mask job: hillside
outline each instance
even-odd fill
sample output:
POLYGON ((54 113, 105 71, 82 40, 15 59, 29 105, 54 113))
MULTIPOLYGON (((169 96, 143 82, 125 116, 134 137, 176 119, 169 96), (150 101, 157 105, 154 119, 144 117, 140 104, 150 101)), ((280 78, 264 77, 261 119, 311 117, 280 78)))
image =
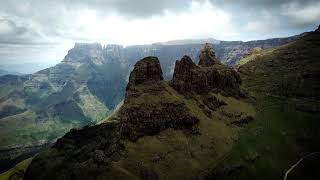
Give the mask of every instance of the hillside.
POLYGON ((124 104, 108 123, 84 128, 80 130, 72 130, 62 138, 51 148, 36 156, 28 170, 25 179, 53 179, 57 178, 68 179, 72 177, 79 179, 85 179, 89 178, 102 179, 107 177, 113 179, 135 179, 139 178, 148 179, 184 179, 188 177, 196 177, 205 169, 213 165, 228 152, 243 127, 252 120, 255 113, 254 107, 244 98, 240 98, 239 82, 237 72, 220 64, 216 59, 210 46, 206 45, 200 56, 201 64, 196 66, 187 55, 176 63, 173 79, 169 82, 163 80, 162 72, 159 61, 156 57, 147 57, 137 62, 134 69, 131 73, 126 90, 124 104), (187 80, 192 77, 197 78, 202 83, 190 84, 187 80), (184 72, 181 68, 186 68, 184 72))
POLYGON ((30 75, 18 76, 8 75, 0 77, 0 138, 0 152, 1 171, 9 167, 16 162, 33 154, 38 151, 41 146, 48 144, 60 137, 72 128, 77 127, 82 127, 89 124, 95 124, 106 117, 121 100, 125 89, 125 79, 128 69, 122 68, 120 63, 115 61, 106 61, 110 55, 105 53, 100 44, 76 44, 74 48, 70 50, 62 62, 51 68, 45 69, 30 75))
MULTIPOLYGON (((319 96, 318 91, 320 35, 318 30, 296 41, 278 48, 261 51, 246 56, 238 68, 239 74, 216 61, 215 53, 208 45, 201 51, 199 65, 195 65, 188 55, 176 62, 172 81, 164 81, 158 58, 150 57, 140 60, 136 65, 130 76, 123 105, 117 113, 106 123, 77 130, 71 130, 52 147, 36 156, 27 170, 25 179, 54 179, 58 177, 64 179, 85 179, 89 178, 100 179, 108 178, 115 179, 282 179, 287 170, 303 156, 319 151, 319 96)), ((320 176, 315 168, 319 156, 314 156, 288 175, 290 179, 318 179, 320 176)))
MULTIPOLYGON (((100 123, 100 121, 110 114, 124 98, 125 88, 129 74, 137 60, 147 56, 155 56, 159 57, 163 72, 163 78, 167 80, 172 78, 175 65, 175 60, 187 55, 196 63, 199 61, 199 55, 203 40, 198 41, 192 40, 183 40, 179 41, 172 41, 165 44, 159 44, 132 46, 125 47, 118 45, 109 44, 104 47, 97 43, 89 44, 76 43, 73 49, 70 50, 62 62, 53 67, 45 69, 33 74, 20 76, 9 75, 0 77, 0 134, 2 138, 0 140, 0 161, 2 165, 0 171, 1 172, 11 167, 22 160, 31 156, 54 141, 73 128, 100 123)), ((213 46, 216 50, 215 54, 221 62, 230 65, 227 61, 236 62, 244 54, 252 48, 257 46, 264 48, 272 47, 282 45, 295 39, 304 34, 297 36, 246 42, 236 41, 232 42, 212 40, 208 39, 214 43, 213 46)))
MULTIPOLYGON (((257 111, 256 120, 245 129, 224 161, 210 171, 208 177, 216 179, 283 179, 287 171, 301 158, 309 155, 320 150, 319 122, 320 116, 319 85, 320 69, 320 33, 318 28, 316 31, 298 40, 278 48, 254 51, 241 60, 239 64, 238 70, 243 81, 242 88, 248 92, 250 96, 256 100, 256 105, 257 111)), ((318 169, 320 159, 318 155, 314 154, 308 158, 292 170, 288 175, 287 179, 319 179, 320 175, 318 169)))
MULTIPOLYGON (((72 128, 95 124, 110 114, 124 98, 125 88, 129 74, 137 60, 147 56, 155 56, 159 57, 163 72, 163 78, 167 80, 172 78, 176 60, 187 54, 196 64, 199 60, 200 49, 204 40, 182 40, 180 41, 171 41, 165 44, 158 44, 123 47, 124 46, 110 44, 104 47, 97 43, 89 44, 76 43, 73 49, 70 50, 62 62, 53 67, 45 69, 33 74, 20 76, 8 75, 0 77, 0 134, 2 138, 0 140, 0 162, 5 165, 0 167, 0 173, 22 160, 32 155, 56 140, 72 128)), ((220 41, 211 39, 216 50, 216 55, 222 62, 231 65, 228 61, 236 62, 239 58, 253 47, 257 46, 263 48, 272 47, 284 44, 297 38, 298 36, 256 41, 242 42, 238 41, 234 42, 220 41)))

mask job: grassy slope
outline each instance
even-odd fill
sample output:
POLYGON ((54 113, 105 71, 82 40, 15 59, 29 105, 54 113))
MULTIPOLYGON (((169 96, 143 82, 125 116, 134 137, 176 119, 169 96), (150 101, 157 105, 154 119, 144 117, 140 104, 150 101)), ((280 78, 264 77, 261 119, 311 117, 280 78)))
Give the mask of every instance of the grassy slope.
MULTIPOLYGON (((9 105, 18 110, 15 112, 10 112, 3 115, 0 119, 0 149, 16 145, 28 145, 44 143, 60 137, 71 129, 98 122, 111 112, 108 108, 98 97, 88 90, 86 84, 79 86, 77 82, 69 83, 59 90, 54 90, 52 83, 49 79, 49 75, 40 72, 33 75, 31 81, 26 78, 15 78, 14 76, 6 78, 2 77, 2 82, 0 86, 0 109, 9 105), (39 84, 51 84, 50 88, 43 89, 39 88, 35 84, 35 87, 27 85, 34 81, 39 84)), ((82 69, 77 70, 77 74, 88 75, 82 69)), ((87 77, 77 77, 79 82, 83 79, 90 78, 89 74, 87 77)), ((59 67, 52 67, 51 71, 60 71, 59 67)), ((63 72, 57 75, 61 76, 68 72, 63 72)), ((61 77, 60 80, 66 80, 65 77, 61 77)))
MULTIPOLYGON (((234 98, 213 94, 207 96, 215 96, 227 103, 227 105, 220 108, 213 112, 211 117, 206 116, 203 111, 198 107, 203 97, 199 96, 191 98, 187 98, 179 94, 169 86, 166 86, 166 90, 163 94, 168 97, 164 99, 174 99, 185 102, 188 108, 194 115, 200 119, 199 128, 201 134, 193 135, 186 132, 169 129, 165 130, 154 136, 146 136, 141 138, 136 142, 125 141, 125 144, 127 152, 126 156, 119 161, 113 163, 112 174, 113 178, 130 179, 139 177, 143 173, 157 173, 160 179, 184 179, 197 176, 197 174, 202 174, 204 170, 214 165, 229 151, 232 146, 234 139, 236 139, 240 128, 229 124, 234 119, 236 115, 242 114, 242 116, 252 115, 256 114, 253 106, 243 100, 238 100, 234 98)), ((149 94, 138 100, 150 103, 156 102, 158 98, 149 94)))
POLYGON ((264 51, 261 55, 247 58, 241 61, 245 63, 239 68, 243 81, 243 88, 250 92, 250 94, 256 98, 257 106, 257 113, 256 120, 252 123, 241 133, 240 137, 233 147, 226 160, 216 167, 211 176, 217 179, 282 179, 286 170, 298 160, 302 156, 310 152, 319 151, 320 138, 319 129, 320 125, 319 100, 319 96, 316 92, 319 87, 319 83, 314 78, 318 76, 320 67, 319 61, 320 53, 319 35, 313 34, 302 39, 276 49, 264 51), (236 165, 242 170, 234 170, 227 173, 219 173, 222 169, 226 169, 236 165), (308 79, 304 78, 304 74, 308 74, 308 79))
POLYGON ((33 158, 28 158, 30 159, 27 159, 21 162, 14 167, 7 171, 1 174, 0 175, 0 180, 9 180, 13 179, 18 180, 23 179, 24 172, 25 172, 28 166, 31 163, 32 159, 33 158))
MULTIPOLYGON (((228 104, 212 112, 213 116, 209 119, 199 107, 199 103, 203 97, 197 96, 190 98, 181 96, 168 86, 164 94, 169 99, 178 99, 184 101, 191 112, 200 119, 199 127, 201 134, 197 135, 192 135, 183 131, 168 129, 154 136, 146 136, 141 138, 135 143, 125 140, 126 154, 120 161, 113 162, 111 172, 113 179, 135 179, 142 175, 150 176, 154 173, 158 174, 160 179, 184 179, 194 177, 224 179, 282 179, 285 171, 304 154, 319 149, 319 112, 313 108, 319 105, 317 93, 317 84, 312 77, 317 76, 319 66, 319 42, 306 38, 273 50, 264 51, 264 55, 254 57, 239 68, 243 81, 243 86, 256 101, 256 113, 255 120, 243 129, 229 124, 242 112, 245 116, 255 114, 254 107, 244 100, 212 94, 228 104), (285 87, 288 83, 290 88, 285 87)), ((160 100, 156 97, 145 95, 139 103, 148 102, 154 103, 160 100)))
MULTIPOLYGON (((147 136, 141 137, 137 142, 133 142, 126 140, 122 140, 125 147, 125 153, 119 160, 113 161, 109 169, 105 169, 104 176, 113 179, 138 179, 142 177, 148 179, 152 178, 155 173, 161 179, 185 179, 201 175, 205 175, 207 170, 213 167, 225 157, 226 153, 230 151, 234 142, 242 128, 231 124, 234 120, 238 120, 242 117, 251 116, 255 116, 255 108, 244 99, 236 99, 232 97, 225 97, 219 94, 198 95, 190 97, 180 95, 165 82, 163 88, 160 92, 154 94, 150 93, 146 93, 136 98, 130 100, 130 105, 135 104, 156 104, 160 102, 164 103, 176 101, 185 103, 189 111, 200 120, 198 127, 194 131, 190 131, 167 129, 154 136, 147 136), (211 112, 212 116, 207 116, 201 108, 202 100, 209 96, 215 96, 227 104, 211 112), (159 98, 159 93, 162 98, 159 98)), ((77 166, 83 163, 76 164, 66 162, 70 162, 62 150, 59 155, 55 149, 48 149, 35 157, 33 167, 35 172, 40 171, 45 176, 58 175, 64 177, 69 177, 72 167, 77 166), (69 172, 63 170, 71 168, 69 172), (38 164, 40 169, 35 168, 38 164)), ((112 117, 117 120, 117 113, 112 117)), ((88 140, 92 142, 98 141, 96 139, 88 140)), ((85 162, 92 162, 91 158, 85 162)), ((93 164, 92 166, 86 168, 94 168, 93 164)), ((96 138, 100 141, 98 137, 91 137, 96 138)), ((83 148, 88 148, 84 145, 83 148)), ((137 90, 144 90, 138 88, 137 90)))

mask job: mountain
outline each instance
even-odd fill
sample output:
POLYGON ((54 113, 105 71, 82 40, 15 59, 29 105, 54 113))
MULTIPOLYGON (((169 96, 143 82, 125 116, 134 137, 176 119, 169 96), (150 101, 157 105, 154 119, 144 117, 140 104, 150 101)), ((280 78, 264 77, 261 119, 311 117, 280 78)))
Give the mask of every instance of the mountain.
POLYGON ((73 129, 50 148, 37 155, 32 161, 25 174, 25 179, 155 179, 282 179, 288 170, 295 167, 295 163, 302 157, 310 157, 297 170, 287 176, 291 179, 319 179, 320 175, 317 170, 320 157, 312 154, 319 151, 319 111, 318 82, 320 66, 319 62, 320 34, 319 29, 296 41, 275 49, 263 50, 247 55, 236 71, 223 65, 217 61, 213 50, 207 43, 201 51, 198 66, 187 56, 176 62, 172 80, 165 82, 159 60, 155 57, 147 57, 137 62, 130 76, 123 105, 115 114, 104 123, 80 129, 73 129))
POLYGON ((223 156, 224 151, 231 148, 234 140, 237 136, 241 126, 245 126, 246 121, 251 121, 255 112, 254 107, 243 98, 239 97, 241 93, 239 76, 234 70, 223 65, 216 60, 213 49, 206 45, 200 55, 200 65, 195 65, 189 56, 184 56, 181 60, 176 62, 173 78, 170 82, 164 80, 159 60, 155 57, 147 57, 137 62, 130 76, 123 105, 118 112, 106 123, 77 130, 72 130, 59 140, 53 147, 37 156, 30 165, 24 179, 47 179, 66 178, 85 179, 89 178, 96 179, 110 178, 115 179, 135 179, 139 178, 146 179, 180 179, 191 177, 207 167, 223 156), (198 84, 188 82, 190 78, 195 78, 195 83, 198 79, 198 84))
POLYGON ((14 75, 23 75, 17 72, 11 72, 4 70, 0 69, 0 76, 7 75, 11 75, 9 74, 14 75))
MULTIPOLYGON (((0 160, 1 164, 6 164, 10 165, 26 153, 39 149, 38 147, 54 141, 72 128, 77 127, 81 127, 90 124, 95 124, 106 117, 117 105, 122 99, 123 94, 125 90, 125 78, 128 70, 117 61, 112 60, 113 54, 106 52, 100 44, 75 44, 74 48, 70 50, 62 62, 51 68, 45 69, 30 75, 18 76, 8 75, 0 77, 0 113, 1 117, 0 124, 1 129, 0 134, 1 137, 0 142, 1 151, 0 160)), ((2 166, 3 169, 8 166, 2 166)))
MULTIPOLYGON (((195 63, 199 62, 200 49, 204 45, 195 43, 203 43, 203 40, 181 40, 164 44, 140 45, 124 47, 120 45, 109 44, 104 47, 97 43, 88 44, 78 43, 70 50, 61 63, 54 66, 29 75, 17 76, 9 75, 0 77, 0 137, 0 162, 5 165, 1 166, 0 173, 18 162, 32 155, 56 140, 71 129, 99 123, 110 114, 124 98, 126 85, 128 81, 129 74, 138 60, 148 56, 155 56, 159 58, 164 80, 172 79, 175 66, 175 60, 180 59, 185 55, 189 56, 195 63)), ((215 56, 224 64, 236 63, 240 57, 254 47, 272 47, 284 44, 303 35, 293 37, 244 42, 239 41, 231 42, 209 39, 215 49, 215 56)), ((195 68, 196 74, 205 74, 201 69, 195 68)), ((231 73, 227 71, 219 73, 231 73)), ((236 78, 231 81, 238 81, 236 78)))
POLYGON ((30 74, 34 73, 43 69, 45 69, 54 65, 54 63, 39 62, 35 63, 30 63, 12 64, 7 64, 4 62, 10 62, 10 60, 3 60, 5 61, 0 64, 0 69, 10 72, 12 72, 8 74, 15 75, 30 74))
POLYGON ((320 27, 317 30, 295 41, 280 47, 267 49, 266 50, 256 49, 241 59, 237 67, 242 79, 242 87, 256 102, 257 112, 256 121, 252 122, 239 138, 237 142, 222 162, 210 170, 207 177, 217 179, 284 179, 285 174, 288 173, 287 179, 320 179, 318 168, 320 156, 313 152, 319 152, 320 148, 319 124, 320 112, 319 90, 320 64, 319 60, 320 54, 320 27), (301 159, 301 164, 294 165, 301 159))

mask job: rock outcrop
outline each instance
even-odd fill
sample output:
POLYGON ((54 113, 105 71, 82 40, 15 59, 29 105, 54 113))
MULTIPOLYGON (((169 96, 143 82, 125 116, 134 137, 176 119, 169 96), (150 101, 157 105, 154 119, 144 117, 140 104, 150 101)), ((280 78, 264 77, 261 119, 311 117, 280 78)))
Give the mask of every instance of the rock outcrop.
POLYGON ((112 161, 117 161, 122 156, 124 148, 119 133, 119 126, 117 122, 110 123, 106 123, 90 127, 87 126, 79 130, 73 129, 61 138, 50 148, 40 155, 35 156, 36 161, 33 160, 26 173, 24 179, 28 180, 35 179, 46 179, 50 180, 57 179, 101 179, 101 177, 110 177, 110 172, 105 171, 111 168, 112 161))
POLYGON ((215 52, 211 46, 210 46, 207 42, 201 50, 199 57, 199 66, 206 67, 211 66, 217 63, 218 61, 215 56, 215 52))
POLYGON ((202 72, 201 68, 194 63, 189 56, 184 56, 180 61, 176 61, 173 77, 171 84, 174 88, 180 92, 201 92, 199 93, 206 91, 208 87, 207 84, 207 79, 206 75, 202 72))
POLYGON ((220 91, 226 94, 236 96, 241 96, 242 94, 239 87, 241 80, 239 74, 234 70, 223 65, 215 58, 214 51, 207 43, 201 51, 200 56, 199 66, 193 63, 190 57, 184 56, 181 60, 176 62, 173 78, 170 84, 174 88, 181 93, 205 93, 209 91, 216 90, 220 91))
POLYGON ((149 56, 150 57, 146 57, 136 63, 133 70, 130 75, 129 80, 129 82, 127 86, 127 91, 135 87, 136 85, 147 82, 157 82, 163 80, 162 70, 161 69, 160 63, 157 57, 149 56))
POLYGON ((148 57, 137 62, 133 71, 131 72, 125 98, 125 102, 119 112, 119 118, 121 122, 121 135, 135 142, 140 137, 147 135, 154 135, 167 128, 184 129, 192 129, 193 125, 200 121, 190 113, 184 102, 177 98, 168 91, 169 87, 167 82, 163 81, 162 72, 159 61, 156 57, 148 57))

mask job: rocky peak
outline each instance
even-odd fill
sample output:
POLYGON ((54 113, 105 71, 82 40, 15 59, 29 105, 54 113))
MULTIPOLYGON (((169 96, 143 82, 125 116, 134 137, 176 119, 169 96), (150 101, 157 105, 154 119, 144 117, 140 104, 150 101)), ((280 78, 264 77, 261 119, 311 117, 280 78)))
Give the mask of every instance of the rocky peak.
POLYGON ((202 49, 201 49, 199 57, 199 65, 203 67, 206 67, 211 66, 217 63, 215 62, 219 62, 218 61, 215 56, 215 52, 213 48, 211 47, 209 43, 206 43, 202 49))
POLYGON ((101 62, 103 59, 103 52, 102 45, 98 43, 75 43, 74 48, 68 51, 68 53, 64 59, 63 62, 82 62, 87 58, 99 59, 101 62))
POLYGON ((201 72, 201 68, 195 64, 194 63, 189 56, 184 56, 180 61, 176 61, 173 77, 172 81, 170 82, 171 86, 175 88, 178 91, 183 93, 186 92, 190 92, 194 91, 198 92, 202 92, 205 90, 206 84, 207 79, 205 75, 201 72))
POLYGON ((92 49, 102 50, 102 45, 98 43, 75 43, 74 48, 75 49, 81 49, 85 50, 92 49))
POLYGON ((127 85, 127 90, 134 87, 136 85, 146 82, 155 82, 163 80, 163 74, 161 68, 160 63, 157 57, 149 56, 150 57, 146 57, 136 63, 133 70, 130 75, 129 80, 128 87, 127 85))
MULTIPOLYGON (((124 102, 124 104, 119 111, 119 116, 121 127, 121 134, 134 142, 140 137, 147 135, 154 135, 167 128, 184 129, 192 129, 195 124, 200 121, 190 113, 185 103, 170 92, 167 90, 171 88, 166 81, 163 81, 162 72, 159 61, 157 57, 146 57, 136 63, 133 70, 130 75, 129 82, 126 91, 126 96, 124 102)), ((190 58, 185 57, 182 62, 193 63, 190 58)))
POLYGON ((239 86, 241 82, 240 76, 235 70, 231 69, 220 63, 215 63, 219 61, 211 59, 212 60, 208 60, 208 57, 215 57, 210 55, 210 52, 212 52, 208 46, 204 47, 209 51, 205 53, 206 49, 202 51, 200 57, 202 56, 202 60, 206 59, 209 61, 202 61, 203 63, 206 62, 203 66, 198 66, 194 64, 190 57, 184 56, 180 61, 176 61, 172 82, 171 80, 170 85, 179 92, 184 94, 189 93, 205 93, 210 91, 217 90, 225 94, 236 96, 242 95, 239 86), (210 56, 205 57, 208 52, 210 56))

